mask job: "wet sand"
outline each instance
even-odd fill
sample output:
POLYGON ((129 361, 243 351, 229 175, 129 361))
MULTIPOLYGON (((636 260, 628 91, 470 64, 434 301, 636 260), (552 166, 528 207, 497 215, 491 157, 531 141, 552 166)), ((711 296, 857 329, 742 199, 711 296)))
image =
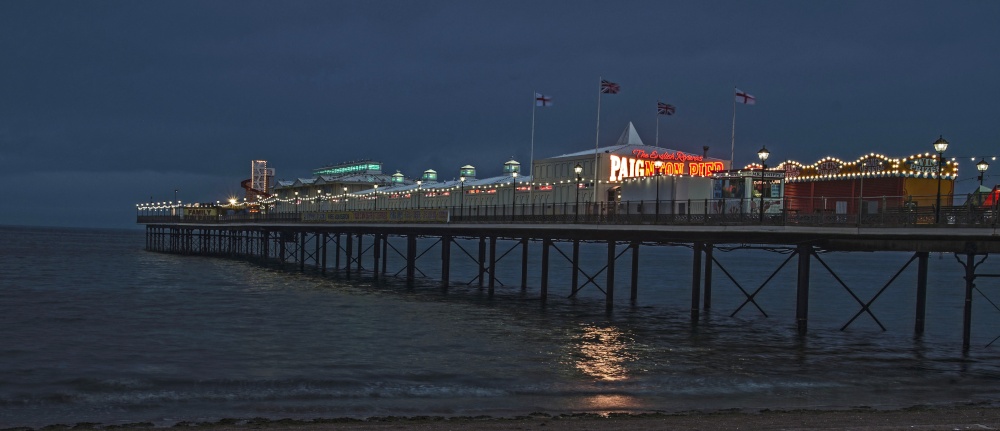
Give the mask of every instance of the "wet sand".
MULTIPOLYGON (((591 414, 578 414, 554 416, 540 413, 513 418, 469 417, 448 418, 442 417, 385 417, 362 420, 345 418, 307 420, 229 419, 208 423, 181 422, 169 428, 214 431, 249 430, 254 429, 276 431, 379 430, 541 430, 550 431, 623 430, 636 431, 659 430, 953 430, 977 430, 1000 429, 1000 407, 971 405, 955 407, 918 407, 896 410, 855 409, 851 410, 795 410, 787 411, 767 410, 756 412, 735 411, 640 414, 636 415, 614 414, 603 416, 591 414)), ((52 431, 64 429, 149 430, 164 429, 145 423, 118 425, 106 425, 82 423, 69 425, 56 424, 38 429, 52 431)), ((31 428, 8 428, 26 430, 31 428)))

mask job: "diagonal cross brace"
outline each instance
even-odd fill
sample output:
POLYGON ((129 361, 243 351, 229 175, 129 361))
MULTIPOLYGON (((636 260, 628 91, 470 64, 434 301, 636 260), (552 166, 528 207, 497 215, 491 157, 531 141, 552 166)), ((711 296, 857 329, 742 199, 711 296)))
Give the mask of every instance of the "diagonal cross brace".
MULTIPOLYGON (((595 278, 609 268, 611 262, 609 262, 592 276, 589 276, 581 270, 579 271, 588 279, 576 289, 572 291, 569 297, 573 297, 588 284, 593 284, 598 290, 607 295, 607 292, 596 283, 595 278)), ((623 255, 631 249, 631 246, 626 247, 614 257, 613 261, 616 262, 623 255)), ((565 254, 563 254, 564 258, 565 254)))
MULTIPOLYGON (((428 278, 428 276, 419 269, 416 265, 416 261, 425 254, 429 251, 436 245, 443 240, 439 237, 435 242, 431 244, 422 252, 417 255, 414 259, 414 270, 420 273, 421 277, 428 278)), ((399 274, 408 268, 408 265, 403 265, 403 267, 392 276, 397 278, 399 274)), ((390 247, 392 247, 400 257, 406 257, 397 250, 390 243, 390 247)))
POLYGON ((764 317, 769 317, 755 300, 756 295, 760 293, 765 286, 777 275, 790 260, 799 253, 796 251, 789 254, 788 258, 779 265, 761 285, 756 288, 753 293, 748 293, 735 279, 713 255, 712 259, 713 261, 747 298, 729 317, 734 317, 746 304, 751 303, 761 312, 764 317))
MULTIPOLYGON (((582 274, 583 276, 587 278, 587 282, 573 290, 569 296, 572 297, 588 283, 593 283, 597 289, 604 293, 604 289, 595 282, 596 277, 602 273, 607 267, 607 265, 599 271, 592 276, 588 275, 586 272, 579 268, 579 265, 576 265, 578 273, 582 274)), ((551 243, 551 248, 555 249, 560 255, 562 255, 567 262, 573 263, 572 259, 565 254, 555 243, 551 243)))
MULTIPOLYGON (((862 307, 840 330, 843 331, 863 313, 867 312, 881 328, 884 332, 887 329, 878 321, 870 310, 870 307, 874 302, 918 256, 915 253, 886 283, 867 303, 861 303, 860 299, 852 293, 842 281, 841 283, 862 307)), ((832 271, 817 255, 817 258, 827 269, 833 275, 832 271)), ((840 279, 835 275, 834 276, 840 283, 840 279)))

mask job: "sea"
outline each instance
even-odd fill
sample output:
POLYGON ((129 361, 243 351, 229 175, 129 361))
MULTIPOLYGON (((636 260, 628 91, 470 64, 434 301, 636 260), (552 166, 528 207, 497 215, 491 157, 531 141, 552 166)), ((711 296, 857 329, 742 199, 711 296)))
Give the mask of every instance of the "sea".
MULTIPOLYGON (((391 251, 387 276, 375 281, 368 272, 348 278, 334 270, 322 275, 221 258, 175 255, 144 251, 144 231, 0 226, 0 428, 87 423, 110 425, 146 422, 159 426, 246 418, 301 419, 406 416, 516 416, 529 414, 628 413, 782 409, 904 408, 913 406, 994 405, 1000 399, 999 278, 979 278, 973 300, 972 345, 962 350, 963 269, 952 254, 931 255, 925 333, 914 334, 916 267, 908 253, 824 253, 812 263, 808 335, 797 336, 795 321, 795 260, 781 249, 716 249, 711 307, 693 322, 690 313, 692 249, 682 246, 641 247, 638 296, 633 304, 629 294, 630 253, 624 253, 616 266, 616 300, 610 314, 604 308, 606 244, 583 244, 582 271, 596 280, 571 297, 568 243, 553 251, 548 302, 539 301, 538 244, 531 244, 528 287, 520 286, 520 248, 513 242, 499 241, 498 285, 492 299, 476 280, 476 264, 461 249, 474 256, 477 242, 461 240, 452 249, 452 285, 443 289, 437 280, 440 268, 434 241, 421 239, 416 284, 395 276, 406 261, 391 251), (870 309, 841 330, 876 295, 870 309), (759 289, 752 303, 743 305, 746 295, 759 289)), ((992 255, 978 268, 990 272, 992 255)), ((371 270, 369 254, 361 264, 371 270)))

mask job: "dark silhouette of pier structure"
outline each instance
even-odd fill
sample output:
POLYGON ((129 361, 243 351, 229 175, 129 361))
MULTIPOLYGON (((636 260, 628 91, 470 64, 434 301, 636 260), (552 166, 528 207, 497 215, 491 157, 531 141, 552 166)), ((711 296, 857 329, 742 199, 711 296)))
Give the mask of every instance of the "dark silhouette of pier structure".
POLYGON ((916 266, 914 330, 917 335, 924 333, 927 299, 928 259, 930 252, 951 253, 964 269, 963 349, 970 349, 973 292, 978 278, 1000 276, 978 270, 991 253, 1000 252, 1000 239, 995 226, 836 227, 764 225, 676 225, 528 223, 320 223, 271 218, 266 221, 192 220, 139 217, 139 223, 146 224, 146 250, 158 252, 226 257, 324 274, 331 270, 346 277, 363 272, 375 278, 400 277, 411 283, 426 276, 416 263, 423 255, 439 255, 441 286, 449 287, 453 257, 458 256, 462 265, 470 261, 478 267, 475 281, 492 299, 497 281, 496 270, 499 260, 521 257, 520 288, 528 290, 529 255, 540 272, 539 301, 546 304, 551 282, 549 272, 553 259, 565 258, 572 268, 568 287, 562 280, 559 288, 569 288, 572 296, 590 284, 605 294, 607 311, 612 312, 616 293, 615 275, 624 260, 631 275, 628 295, 633 304, 639 299, 639 255, 643 247, 684 246, 692 250, 690 301, 690 318, 696 325, 702 311, 712 308, 713 277, 720 273, 729 279, 745 297, 733 315, 750 306, 767 316, 755 298, 784 266, 796 264, 795 322, 799 335, 807 333, 811 274, 818 263, 857 301, 858 309, 842 330, 866 314, 881 328, 886 329, 871 310, 872 303, 906 270, 916 266), (827 251, 856 252, 912 252, 912 256, 871 299, 862 299, 820 256, 827 251), (748 288, 712 254, 720 248, 780 250, 787 256, 766 281, 755 289, 748 288), (607 257, 603 268, 581 267, 580 243, 599 243, 607 247, 607 257), (387 272, 390 260, 403 267, 394 273, 387 272), (405 248, 390 244, 391 236, 405 243, 405 248), (498 249, 498 239, 505 245, 514 244, 508 250, 498 249), (470 241, 479 247, 467 247, 470 241))

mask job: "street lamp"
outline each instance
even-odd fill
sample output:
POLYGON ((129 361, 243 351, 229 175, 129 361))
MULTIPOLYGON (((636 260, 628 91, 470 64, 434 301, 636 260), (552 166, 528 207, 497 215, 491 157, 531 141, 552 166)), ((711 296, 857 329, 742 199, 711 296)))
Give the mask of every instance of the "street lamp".
POLYGON ((298 213, 299 211, 299 207, 298 209, 299 202, 298 198, 299 192, 297 191, 294 192, 295 198, 295 212, 298 213))
POLYGON ((943 139, 943 136, 939 135, 939 139, 934 142, 933 146, 936 152, 938 152, 938 166, 937 175, 938 179, 937 184, 937 191, 935 213, 935 224, 940 222, 941 192, 941 183, 943 171, 943 154, 946 150, 949 144, 946 140, 943 139))
POLYGON ((463 174, 461 177, 460 175, 460 217, 464 217, 464 184, 466 180, 466 178, 463 174))
POLYGON ((655 209, 654 224, 657 224, 658 222, 660 211, 660 178, 662 175, 662 169, 663 163, 661 160, 657 160, 653 163, 656 170, 655 177, 656 175, 656 198, 655 209))
POLYGON ((379 186, 380 185, 376 184, 374 186, 374 209, 377 210, 377 196, 378 198, 377 190, 379 186))
POLYGON ((420 209, 420 190, 422 183, 421 179, 416 182, 417 186, 417 192, 416 190, 417 198, 417 209, 420 209))
POLYGON ((989 162, 988 164, 983 157, 980 162, 976 164, 976 167, 979 172, 978 178, 980 186, 982 186, 984 179, 984 175, 987 170, 989 166, 989 162))
POLYGON ((515 171, 516 172, 512 172, 512 210, 511 221, 514 221, 514 215, 516 204, 516 179, 519 173, 515 171))
POLYGON ((765 162, 769 156, 769 152, 766 148, 766 146, 762 146, 761 150, 757 153, 762 165, 761 172, 761 194, 759 212, 759 220, 760 224, 763 224, 764 218, 764 210, 765 172, 767 166, 765 162))
POLYGON ((344 211, 348 210, 348 187, 344 186, 343 189, 343 193, 344 211))
POLYGON ((579 207, 579 192, 582 178, 581 176, 583 168, 579 163, 574 166, 574 171, 576 175, 576 201, 574 211, 574 223, 578 223, 579 207))

